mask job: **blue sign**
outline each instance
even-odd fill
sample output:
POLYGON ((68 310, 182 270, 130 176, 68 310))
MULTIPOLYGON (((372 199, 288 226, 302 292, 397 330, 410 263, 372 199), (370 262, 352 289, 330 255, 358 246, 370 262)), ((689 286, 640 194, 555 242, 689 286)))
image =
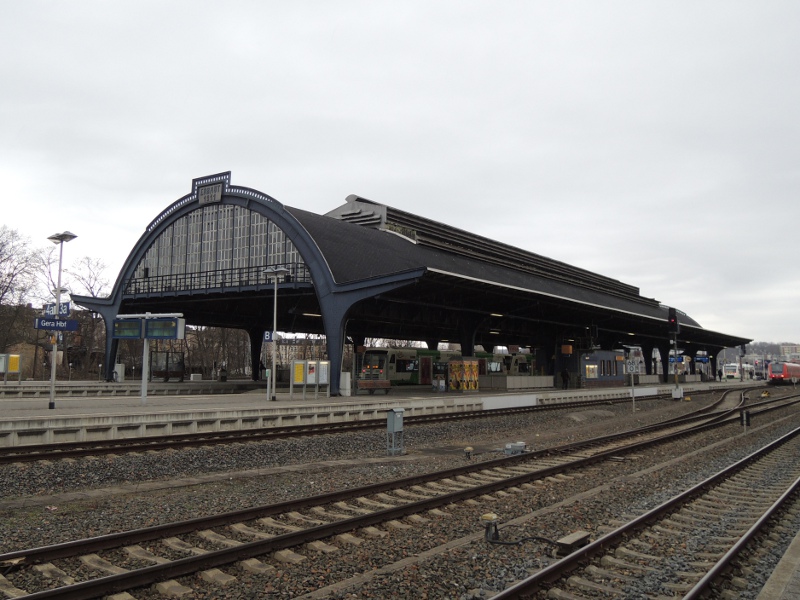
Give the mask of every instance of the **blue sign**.
POLYGON ((274 333, 275 332, 269 331, 265 331, 264 334, 264 340, 262 341, 269 342, 273 341, 274 333))
POLYGON ((35 318, 34 326, 36 329, 40 329, 54 331, 77 331, 79 323, 78 320, 46 318, 35 318))
MULTIPOLYGON (((70 302, 68 301, 66 302, 61 302, 59 305, 59 310, 58 317, 68 317, 70 314, 70 302)), ((49 303, 45 305, 43 313, 47 317, 55 317, 55 303, 49 303)))

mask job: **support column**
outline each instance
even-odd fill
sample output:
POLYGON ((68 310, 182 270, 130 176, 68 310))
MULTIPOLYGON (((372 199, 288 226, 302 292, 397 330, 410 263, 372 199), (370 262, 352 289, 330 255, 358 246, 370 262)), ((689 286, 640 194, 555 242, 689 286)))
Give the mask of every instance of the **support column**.
POLYGON ((261 370, 261 352, 263 340, 263 329, 248 329, 247 331, 250 343, 251 366, 252 380, 255 381, 259 381, 262 375, 261 370))
POLYGON ((647 375, 651 375, 655 373, 654 366, 653 355, 654 345, 651 343, 642 343, 641 345, 643 358, 645 363, 645 372, 647 375))
POLYGON ((663 375, 662 379, 663 383, 669 383, 670 379, 669 368, 670 364, 669 362, 669 358, 671 347, 671 345, 667 342, 657 346, 660 354, 662 367, 663 375))

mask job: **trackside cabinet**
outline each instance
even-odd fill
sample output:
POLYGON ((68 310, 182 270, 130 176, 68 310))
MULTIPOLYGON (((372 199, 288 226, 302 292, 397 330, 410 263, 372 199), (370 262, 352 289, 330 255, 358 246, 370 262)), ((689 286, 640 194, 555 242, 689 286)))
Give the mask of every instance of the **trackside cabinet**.
POLYGON ((387 410, 387 455, 391 456, 402 455, 404 451, 403 426, 403 420, 404 408, 395 408, 387 410))

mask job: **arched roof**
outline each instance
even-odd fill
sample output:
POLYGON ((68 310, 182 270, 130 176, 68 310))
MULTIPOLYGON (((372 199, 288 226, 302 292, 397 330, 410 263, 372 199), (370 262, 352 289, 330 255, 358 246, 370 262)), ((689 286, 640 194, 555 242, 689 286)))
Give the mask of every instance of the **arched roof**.
MULTIPOLYGON (((458 340, 471 331, 477 345, 525 345, 562 333, 580 337, 587 331, 608 345, 646 341, 657 345, 667 338, 667 308, 652 298, 642 297, 634 286, 356 196, 349 196, 345 204, 324 215, 286 206, 258 190, 230 185, 230 172, 192 180, 192 191, 167 207, 150 224, 129 255, 108 299, 74 296, 77 303, 102 313, 107 321, 120 312, 183 312, 188 323, 267 330, 271 325, 272 287, 263 267, 283 264, 292 270, 292 278, 280 282, 278 331, 332 334, 336 327, 351 336, 425 340, 458 340), (159 240, 171 263, 153 259, 159 240), (263 254, 251 251, 256 242, 266 248, 263 254), (157 268, 152 272, 145 267, 149 259, 157 268)), ((682 343, 710 349, 741 345, 749 339, 706 330, 686 314, 679 313, 682 343)))

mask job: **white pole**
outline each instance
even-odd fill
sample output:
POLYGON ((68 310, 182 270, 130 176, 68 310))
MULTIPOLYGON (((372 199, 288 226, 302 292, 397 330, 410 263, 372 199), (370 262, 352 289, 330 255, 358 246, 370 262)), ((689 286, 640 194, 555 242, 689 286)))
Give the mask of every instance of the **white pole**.
POLYGON ((271 375, 272 385, 272 401, 276 401, 276 365, 277 343, 276 335, 277 323, 277 305, 278 283, 278 275, 275 271, 274 276, 273 320, 272 343, 272 371, 271 375))
POLYGON ((149 378, 149 338, 143 338, 143 354, 142 371, 141 394, 141 405, 143 406, 147 404, 147 381, 149 378))
MULTIPOLYGON (((55 390, 56 372, 58 352, 58 332, 55 332, 53 338, 51 364, 51 375, 49 401, 49 409, 55 409, 55 390)), ((59 243, 59 261, 57 281, 56 298, 55 313, 54 318, 58 319, 60 315, 61 281, 63 252, 63 239, 59 243)))

